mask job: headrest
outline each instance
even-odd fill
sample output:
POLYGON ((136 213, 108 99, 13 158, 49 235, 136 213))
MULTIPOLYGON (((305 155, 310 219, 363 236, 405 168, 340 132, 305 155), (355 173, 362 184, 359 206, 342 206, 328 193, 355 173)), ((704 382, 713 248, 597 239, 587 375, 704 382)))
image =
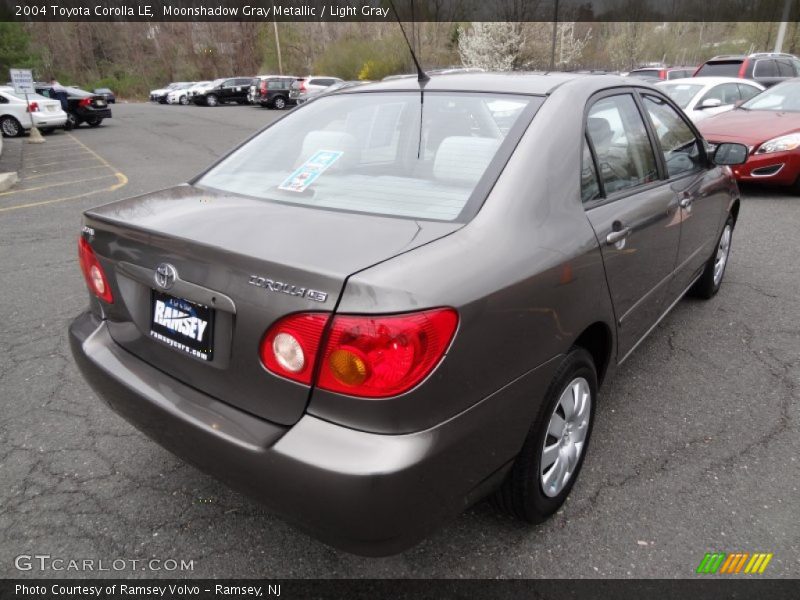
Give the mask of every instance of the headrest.
POLYGON ((604 144, 610 141, 613 135, 611 127, 607 119, 598 117, 590 117, 587 121, 587 128, 592 140, 593 144, 604 144))
POLYGON ((452 136, 444 139, 439 146, 435 156, 433 172, 435 178, 442 181, 462 185, 474 185, 481 177, 495 154, 501 142, 499 138, 493 138, 462 136, 452 136))

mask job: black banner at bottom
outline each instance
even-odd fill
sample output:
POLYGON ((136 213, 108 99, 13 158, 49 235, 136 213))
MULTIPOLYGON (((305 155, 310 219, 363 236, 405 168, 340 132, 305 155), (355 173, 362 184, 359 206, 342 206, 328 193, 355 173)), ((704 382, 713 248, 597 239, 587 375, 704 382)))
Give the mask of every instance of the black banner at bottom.
POLYGON ((307 599, 340 599, 359 600, 394 599, 437 600, 451 598, 469 600, 491 599, 495 600, 533 598, 546 600, 585 599, 683 599, 691 597, 704 600, 768 598, 772 600, 797 599, 798 580, 739 579, 732 577, 715 579, 675 580, 422 580, 415 579, 387 580, 196 580, 122 580, 118 579, 70 580, 0 580, 0 598, 22 600, 35 599, 58 600, 81 599, 116 600, 232 600, 258 598, 307 599))

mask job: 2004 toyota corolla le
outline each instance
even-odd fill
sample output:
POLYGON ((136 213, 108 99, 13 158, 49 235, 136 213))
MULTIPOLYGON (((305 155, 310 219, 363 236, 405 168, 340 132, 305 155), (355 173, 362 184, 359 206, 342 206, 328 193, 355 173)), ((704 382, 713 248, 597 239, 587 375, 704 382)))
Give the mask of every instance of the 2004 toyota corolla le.
POLYGON ((727 166, 746 159, 745 146, 721 143, 713 153, 673 102, 657 90, 614 76, 462 74, 378 83, 322 97, 284 116, 188 184, 87 210, 79 243, 80 262, 91 294, 90 308, 69 327, 73 351, 85 377, 110 406, 160 444, 238 489, 248 492, 294 523, 331 544, 361 554, 389 554, 412 546, 448 517, 497 489, 498 502, 521 519, 538 523, 562 505, 578 475, 591 432, 599 386, 689 288, 708 298, 720 288, 739 207, 738 189, 727 166))

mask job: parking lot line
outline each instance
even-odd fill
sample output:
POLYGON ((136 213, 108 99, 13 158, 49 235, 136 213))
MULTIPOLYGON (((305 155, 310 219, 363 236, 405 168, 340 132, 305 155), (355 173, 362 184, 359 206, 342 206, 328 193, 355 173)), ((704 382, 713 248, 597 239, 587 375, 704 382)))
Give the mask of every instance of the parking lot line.
POLYGON ((0 197, 19 194, 68 185, 81 183, 103 179, 113 176, 115 174, 113 173, 107 175, 103 175, 98 177, 88 178, 44 185, 36 187, 24 189, 17 189, 0 193, 0 197))
POLYGON ((107 168, 106 165, 100 164, 101 165, 96 165, 84 167, 79 167, 58 171, 53 171, 48 173, 44 173, 36 175, 28 176, 23 177, 22 181, 27 181, 33 179, 59 174, 84 170, 96 169, 101 168, 107 168))
POLYGON ((29 208, 83 198, 96 194, 106 192, 111 192, 122 187, 128 183, 127 177, 122 172, 117 172, 113 174, 117 177, 117 183, 109 187, 96 190, 76 195, 48 200, 0 208, 0 213, 15 210, 29 208))
POLYGON ((70 162, 85 161, 90 159, 90 156, 84 156, 79 158, 73 159, 66 159, 66 160, 47 163, 35 164, 34 165, 24 164, 24 168, 38 168, 48 166, 64 164, 70 162))

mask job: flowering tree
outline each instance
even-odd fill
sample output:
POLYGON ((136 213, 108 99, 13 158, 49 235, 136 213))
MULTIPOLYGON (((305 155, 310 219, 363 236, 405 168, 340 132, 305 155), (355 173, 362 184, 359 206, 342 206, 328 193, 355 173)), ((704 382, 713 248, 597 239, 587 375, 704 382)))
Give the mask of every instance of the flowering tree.
POLYGON ((478 67, 492 71, 506 71, 511 70, 518 66, 524 40, 520 23, 500 22, 473 22, 470 29, 466 31, 461 29, 459 33, 458 50, 463 65, 467 67, 478 67))

